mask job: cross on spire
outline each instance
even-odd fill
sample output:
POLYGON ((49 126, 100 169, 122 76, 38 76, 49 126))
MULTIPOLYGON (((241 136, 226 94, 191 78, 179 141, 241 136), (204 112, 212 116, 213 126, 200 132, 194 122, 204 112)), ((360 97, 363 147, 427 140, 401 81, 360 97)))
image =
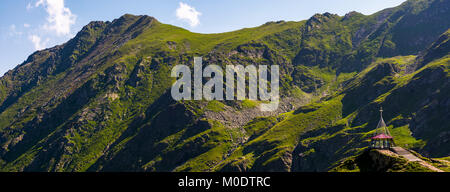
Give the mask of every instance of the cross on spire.
POLYGON ((382 107, 380 105, 380 119, 377 126, 375 130, 374 136, 370 138, 371 140, 371 147, 374 148, 381 148, 381 149, 385 148, 389 148, 395 145, 393 139, 393 138, 390 134, 388 129, 383 119, 382 113, 383 111, 382 107))

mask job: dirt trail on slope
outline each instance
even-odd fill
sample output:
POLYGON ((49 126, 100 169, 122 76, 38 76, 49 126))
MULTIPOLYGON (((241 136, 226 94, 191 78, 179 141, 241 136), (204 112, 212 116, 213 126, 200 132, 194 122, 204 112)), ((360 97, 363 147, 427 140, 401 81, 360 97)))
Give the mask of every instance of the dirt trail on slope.
POLYGON ((414 162, 416 161, 420 163, 421 165, 430 169, 437 172, 444 172, 444 171, 437 168, 429 164, 423 160, 419 158, 410 152, 401 147, 393 147, 392 150, 397 154, 405 158, 409 161, 414 162))

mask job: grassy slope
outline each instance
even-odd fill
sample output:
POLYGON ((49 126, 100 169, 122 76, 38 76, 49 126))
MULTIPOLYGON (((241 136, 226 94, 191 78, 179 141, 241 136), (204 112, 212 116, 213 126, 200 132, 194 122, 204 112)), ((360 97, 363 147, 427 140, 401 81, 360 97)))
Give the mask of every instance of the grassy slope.
MULTIPOLYGON (((386 76, 373 83, 378 84, 390 79, 387 83, 392 84, 391 88, 368 103, 359 107, 347 116, 343 116, 343 108, 342 98, 345 94, 332 96, 332 99, 323 101, 300 108, 297 113, 288 113, 286 119, 268 129, 264 124, 260 125, 251 122, 248 126, 253 128, 250 135, 264 130, 264 134, 258 135, 241 147, 223 163, 221 168, 225 167, 224 171, 230 166, 241 166, 245 164, 247 170, 270 169, 269 167, 263 168, 271 162, 276 161, 283 161, 283 155, 286 153, 296 156, 299 152, 306 159, 313 158, 313 161, 318 161, 317 155, 321 156, 324 151, 334 152, 334 154, 327 154, 333 157, 323 163, 322 171, 333 164, 333 162, 352 154, 357 154, 363 150, 368 144, 368 137, 372 132, 374 126, 379 117, 377 116, 369 118, 369 123, 352 125, 352 120, 359 115, 362 111, 366 111, 368 106, 378 105, 384 102, 385 98, 397 90, 405 86, 418 76, 422 71, 442 67, 447 68, 447 76, 450 63, 447 57, 445 57, 430 63, 425 67, 411 74, 406 74, 403 70, 390 76, 386 76), (294 150, 295 146, 302 150, 294 150), (260 164, 255 164, 255 162, 260 162, 260 164), (329 147, 331 149, 323 149, 329 147)), ((400 69, 405 69, 414 62, 415 56, 405 56, 378 60, 356 76, 347 86, 344 90, 352 88, 358 88, 370 72, 376 69, 376 67, 385 63, 389 63, 396 66, 400 69)), ((423 148, 427 141, 413 137, 408 125, 399 126, 394 128, 392 125, 388 127, 396 140, 397 145, 408 148, 419 149, 423 148)), ((389 123, 407 119, 408 117, 397 116, 385 119, 389 123)), ((287 170, 291 169, 290 165, 283 168, 287 170)), ((320 157, 324 159, 328 157, 324 156, 320 157)), ((388 104, 383 104, 383 106, 388 106, 388 104)), ((291 170, 295 171, 296 167, 291 170)))
MULTIPOLYGON (((56 128, 47 136, 5 166, 5 170, 20 170, 30 165, 36 158, 40 159, 42 149, 48 147, 60 134, 65 134, 66 152, 57 159, 52 159, 42 167, 47 167, 46 170, 65 171, 82 171, 86 170, 97 161, 107 147, 120 137, 122 133, 128 129, 136 116, 143 113, 146 107, 150 105, 165 92, 173 80, 166 76, 169 72, 168 63, 162 63, 157 70, 147 71, 147 74, 138 74, 141 85, 137 87, 128 85, 128 82, 122 81, 115 92, 119 99, 110 99, 105 101, 103 98, 114 88, 110 84, 102 88, 90 102, 83 106, 83 111, 93 111, 87 115, 97 116, 91 120, 85 120, 86 114, 80 110, 56 128), (67 162, 67 165, 59 167, 53 163, 58 159, 67 162), (70 128, 70 123, 76 121, 82 121, 77 129, 70 128), (98 119, 101 115, 105 115, 106 119, 98 119), (98 111, 99 107, 103 110, 98 111), (67 134, 68 129, 71 133, 67 134), (107 105, 107 108, 101 107, 107 105)), ((157 58, 162 51, 171 55, 203 55, 213 49, 228 50, 248 41, 258 40, 268 35, 301 26, 303 22, 285 22, 281 23, 271 23, 258 27, 220 34, 199 34, 166 24, 156 23, 137 38, 128 42, 118 50, 119 56, 115 57, 104 66, 98 70, 97 75, 93 75, 91 79, 96 83, 107 70, 118 66, 122 67, 121 76, 130 81, 139 65, 148 65, 145 59, 149 57, 157 58), (171 49, 165 44, 170 41, 178 44, 177 48, 171 49)), ((15 111, 37 101, 36 97, 41 95, 44 99, 49 97, 41 93, 49 92, 53 86, 59 86, 55 82, 64 77, 64 73, 56 77, 54 81, 49 81, 35 88, 24 96, 16 103, 0 115, 0 123, 5 127, 13 123, 13 128, 19 128, 30 120, 36 114, 28 112, 27 115, 31 118, 21 117, 21 122, 13 122, 15 111)), ((209 105, 208 109, 215 111, 220 109, 215 105, 209 105)), ((123 146, 125 142, 131 140, 133 136, 123 140, 119 146, 123 146)), ((231 145, 231 143, 224 142, 224 144, 231 145)), ((113 150, 121 150, 120 147, 113 150)), ((186 62, 181 59, 181 63, 186 62)))
MULTIPOLYGON (((370 16, 357 15, 343 22, 342 17, 335 17, 322 24, 322 28, 310 34, 301 34, 306 22, 271 22, 259 27, 218 34, 198 34, 176 27, 156 22, 136 38, 125 44, 89 78, 98 92, 87 102, 25 152, 5 166, 9 170, 20 170, 27 166, 35 170, 80 171, 86 170, 99 163, 98 159, 107 154, 113 156, 123 150, 151 120, 145 118, 156 118, 160 109, 152 108, 155 101, 163 95, 173 80, 167 76, 172 64, 189 64, 192 56, 204 56, 212 52, 227 53, 244 44, 254 44, 250 46, 242 46, 243 52, 266 46, 275 53, 274 60, 247 58, 237 60, 253 63, 281 61, 288 65, 302 48, 323 51, 321 62, 333 62, 336 58, 340 61, 349 54, 356 59, 348 61, 368 62, 375 57, 388 30, 376 32, 365 41, 356 49, 350 49, 354 46, 352 36, 362 24, 367 27, 374 26, 380 13, 370 16), (56 159, 50 159, 51 154, 42 153, 42 149, 50 149, 62 139, 65 144, 64 155, 56 154, 56 159), (113 75, 110 71, 118 68, 117 85, 113 80, 110 84, 102 85, 102 78, 113 75), (31 164, 36 158, 48 162, 38 168, 31 164), (56 161, 63 162, 63 165, 56 165, 56 161), (71 126, 78 121, 77 127, 71 126), (146 117, 140 122, 141 116, 146 117), (108 97, 112 94, 118 97, 108 97)), ((382 63, 389 63, 403 70, 415 56, 409 56, 380 60, 371 65, 351 81, 346 81, 356 74, 356 68, 344 69, 347 66, 311 66, 304 68, 295 65, 296 69, 311 79, 301 83, 322 82, 322 87, 314 88, 312 94, 306 93, 298 88, 296 80, 286 74, 282 87, 293 95, 301 96, 308 95, 315 102, 296 111, 252 121, 244 128, 247 135, 243 136, 241 132, 227 129, 213 121, 208 123, 213 127, 208 131, 192 135, 186 138, 180 136, 189 129, 186 124, 177 133, 166 136, 175 142, 164 153, 176 152, 186 146, 183 140, 189 141, 204 136, 209 138, 202 145, 207 152, 193 157, 183 165, 178 166, 176 170, 218 170, 231 164, 244 161, 249 170, 266 170, 275 165, 273 170, 290 170, 290 165, 285 156, 303 145, 305 157, 320 153, 314 147, 321 143, 327 143, 344 137, 349 147, 339 149, 337 157, 342 157, 354 153, 353 149, 360 150, 367 135, 376 120, 361 117, 369 110, 375 110, 374 105, 384 102, 396 90, 407 85, 424 69, 412 74, 399 73, 381 78, 369 86, 392 86, 382 94, 378 94, 367 103, 353 103, 359 107, 349 106, 345 99, 346 93, 336 94, 335 91, 344 89, 344 83, 351 83, 345 87, 361 87, 359 80, 382 63), (235 137, 247 137, 251 139, 242 146, 237 146, 235 137), (352 121, 356 117, 370 123, 364 124, 352 121), (315 135, 306 140, 304 136, 311 133, 315 135), (177 142, 182 142, 181 146, 175 147, 177 142), (288 166, 280 167, 280 161, 288 166), (324 100, 318 99, 328 95, 324 100)), ((54 83, 64 77, 63 73, 58 76, 33 89, 0 115, 0 130, 9 127, 14 129, 22 127, 36 115, 32 110, 19 117, 15 117, 17 111, 38 101, 37 97, 49 99, 46 94, 59 85, 54 83)), ((399 144, 414 147, 420 147, 426 144, 425 139, 418 139, 411 136, 409 127, 402 126, 391 129, 393 135, 399 138, 399 144)), ((163 161, 162 156, 144 160, 141 167, 150 170, 151 166, 163 161)), ((443 59, 429 64, 426 68, 443 67, 448 71, 448 60, 443 59)), ((210 102, 205 109, 218 112, 224 109, 221 102, 210 102)), ((204 110, 194 103, 191 111, 198 115, 204 110)), ((254 107, 255 103, 244 101, 242 107, 254 107)), ((411 118, 399 115, 396 120, 401 120, 411 118)), ((154 144, 166 140, 160 137, 154 144)), ((19 133, 10 137, 19 137, 19 133)))
MULTIPOLYGON (((334 172, 373 172, 377 171, 390 172, 435 172, 417 162, 410 162, 406 159, 392 154, 383 153, 375 150, 365 151, 361 154, 357 156, 347 158, 347 159, 340 163, 329 171, 334 172), (378 161, 373 160, 372 156, 376 156, 378 161)), ((431 160, 426 158, 422 158, 427 162, 430 162, 431 160)))

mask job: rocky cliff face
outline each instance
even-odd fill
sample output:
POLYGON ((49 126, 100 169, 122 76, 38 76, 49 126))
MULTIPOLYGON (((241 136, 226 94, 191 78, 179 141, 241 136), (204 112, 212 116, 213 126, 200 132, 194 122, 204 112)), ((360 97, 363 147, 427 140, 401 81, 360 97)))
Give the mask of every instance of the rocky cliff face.
POLYGON ((32 54, 26 61, 0 78, 0 170, 5 171, 325 171, 341 159, 357 154, 367 146, 367 138, 377 121, 377 110, 382 104, 392 133, 402 146, 415 149, 430 157, 449 156, 448 139, 449 125, 445 120, 449 118, 448 31, 449 6, 447 1, 433 0, 410 0, 398 7, 385 10, 368 16, 353 12, 342 17, 328 13, 315 15, 305 22, 270 22, 258 27, 220 34, 199 34, 161 23, 149 16, 125 15, 111 22, 91 22, 67 43, 32 54), (204 64, 233 65, 280 65, 280 107, 276 112, 264 113, 259 111, 260 101, 175 101, 171 99, 170 88, 175 79, 169 77, 173 65, 182 64, 193 66, 193 55, 203 57, 204 64))

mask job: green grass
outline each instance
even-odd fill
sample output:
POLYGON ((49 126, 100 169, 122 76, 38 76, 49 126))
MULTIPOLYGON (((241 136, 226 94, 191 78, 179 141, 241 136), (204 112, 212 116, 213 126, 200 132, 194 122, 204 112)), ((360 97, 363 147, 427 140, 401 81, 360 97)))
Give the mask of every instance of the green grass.
POLYGON ((284 120, 279 123, 262 136, 262 137, 252 142, 258 142, 258 140, 267 139, 269 142, 274 141, 284 143, 287 145, 291 145, 297 143, 299 134, 294 134, 299 133, 317 128, 321 128, 332 124, 336 122, 336 120, 340 118, 340 113, 339 109, 343 106, 340 102, 340 98, 339 97, 332 100, 320 103, 310 104, 318 109, 312 112, 306 113, 291 114, 284 120), (307 121, 310 124, 306 124, 307 121))
POLYGON ((225 156, 224 155, 229 151, 233 149, 234 143, 236 138, 240 135, 239 131, 232 129, 226 127, 217 121, 209 120, 210 124, 212 124, 212 128, 205 131, 197 135, 187 139, 178 144, 175 148, 179 148, 183 147, 188 143, 195 140, 198 137, 203 137, 203 135, 208 135, 208 140, 201 146, 209 150, 189 160, 182 165, 177 167, 174 171, 189 171, 193 172, 206 171, 210 171, 215 168, 215 166, 221 162, 225 156))
MULTIPOLYGON (((29 165, 37 156, 46 154, 39 151, 55 145, 53 138, 60 134, 68 144, 65 148, 71 154, 54 157, 68 160, 64 167, 58 167, 54 160, 49 161, 44 167, 58 171, 86 171, 102 156, 113 143, 118 142, 111 150, 110 156, 120 152, 142 127, 136 128, 135 132, 118 141, 134 120, 142 118, 150 121, 147 111, 158 114, 162 111, 152 111, 154 102, 164 94, 175 80, 169 76, 172 65, 185 64, 191 65, 192 56, 205 56, 212 53, 225 54, 218 60, 221 64, 243 62, 239 64, 287 64, 281 80, 283 90, 296 98, 307 98, 309 104, 297 110, 276 116, 255 118, 241 129, 229 129, 217 121, 209 120, 212 128, 184 139, 188 131, 186 127, 182 127, 175 133, 158 139, 155 143, 165 143, 168 147, 162 153, 147 162, 145 166, 151 170, 157 169, 154 165, 164 160, 166 153, 189 148, 198 139, 206 142, 200 147, 206 152, 197 155, 178 167, 177 171, 184 170, 197 171, 220 170, 226 163, 237 164, 245 163, 249 169, 255 166, 265 167, 283 158, 284 154, 292 152, 299 144, 309 147, 305 155, 313 156, 321 151, 312 144, 332 142, 336 139, 347 137, 351 139, 339 143, 335 155, 351 155, 363 148, 357 144, 364 145, 370 132, 367 121, 352 127, 352 118, 365 114, 370 106, 382 103, 391 97, 395 90, 407 85, 426 70, 441 68, 449 75, 449 66, 450 60, 448 56, 431 62, 425 67, 411 74, 405 74, 404 69, 415 61, 416 56, 401 56, 390 58, 374 58, 381 45, 381 38, 386 37, 385 47, 393 49, 397 46, 393 40, 382 31, 378 31, 358 48, 354 46, 351 37, 365 22, 365 27, 375 24, 375 16, 358 15, 344 22, 340 16, 334 16, 328 21, 320 23, 319 27, 304 35, 306 21, 296 22, 271 22, 257 27, 217 34, 204 34, 196 33, 174 26, 155 22, 136 38, 131 40, 114 52, 107 52, 98 56, 108 60, 91 60, 100 66, 88 70, 95 71, 87 80, 96 80, 94 88, 98 89, 98 93, 86 104, 57 127, 52 127, 49 135, 40 140, 11 162, 0 162, 0 166, 13 170, 19 170, 29 165), (346 117, 342 117, 344 107, 342 89, 361 86, 361 82, 375 67, 387 62, 402 70, 396 74, 382 78, 369 87, 375 85, 383 87, 395 85, 393 89, 386 92, 367 103, 357 103, 357 107, 346 117), (306 93, 293 82, 297 79, 290 76, 293 67, 314 82, 319 80, 324 85, 311 93, 306 93), (291 63, 301 49, 307 49, 316 53, 304 55, 308 59, 304 66, 291 63), (364 61, 377 60, 358 74, 359 68, 341 69, 355 62, 360 66, 365 66, 364 61), (113 92, 119 96, 114 100, 102 100, 108 91, 113 92), (255 58, 244 53, 253 51, 267 54, 262 58, 255 58), (236 143, 238 138, 249 138, 248 142, 239 147, 236 143), (303 134, 310 133, 318 130, 316 135, 302 140, 303 134), (341 66, 343 56, 351 58, 341 66), (347 87, 342 87, 342 83, 352 80, 347 87), (238 47, 242 54, 234 54, 238 47), (340 128, 337 132, 332 132, 331 128, 340 128), (234 153, 227 155, 233 149, 234 153)), ((59 82, 69 73, 64 72, 54 76, 50 76, 18 99, 15 103, 0 114, 0 132, 6 128, 18 131, 7 135, 9 140, 20 135, 24 126, 36 117, 38 106, 50 111, 56 107, 62 99, 77 87, 62 91, 55 95, 50 94, 62 86, 59 82), (17 112, 32 106, 22 114, 17 112), (56 99, 55 103, 50 103, 50 99, 56 99)), ((407 126, 389 127, 398 145, 410 148, 422 148, 426 141, 415 139, 407 126)), ((197 102, 184 101, 176 104, 183 104, 192 115, 192 121, 196 121, 206 111, 221 112, 230 107, 218 101, 209 101, 203 109, 197 102)), ((84 38, 78 49, 68 54, 72 61, 77 61, 87 52, 101 32, 87 28, 91 38, 84 38)), ((245 100, 239 103, 242 109, 250 109, 259 106, 259 101, 245 100)), ((0 101, 4 100, 8 91, 2 81, 0 85, 0 101)), ((127 14, 123 19, 135 22, 139 18, 127 14)), ((116 30, 125 31, 133 22, 129 22, 116 30)), ((416 165, 410 164, 404 170, 416 170, 416 165)), ((404 107, 402 112, 411 112, 410 108, 404 107)), ((27 75, 22 71, 18 71, 20 77, 27 75)), ((323 19, 324 15, 317 15, 323 19)), ((46 59, 48 55, 40 59, 46 59)))
POLYGON ((211 100, 211 102, 210 100, 206 106, 206 110, 208 110, 214 112, 219 112, 224 111, 224 109, 225 105, 219 101, 215 100, 211 100))
POLYGON ((258 101, 245 99, 245 101, 244 99, 241 103, 242 108, 246 109, 250 108, 254 108, 258 106, 259 104, 259 102, 258 101))
POLYGON ((450 157, 444 157, 440 158, 436 158, 436 159, 440 159, 450 161, 450 157))
POLYGON ((170 53, 175 53, 181 51, 179 50, 190 52, 188 53, 204 54, 216 47, 218 45, 220 50, 228 50, 234 48, 239 45, 252 40, 257 40, 269 35, 296 27, 301 26, 303 22, 285 22, 281 23, 276 23, 268 24, 253 28, 247 28, 232 32, 213 34, 206 34, 194 33, 184 29, 170 25, 157 23, 148 30, 147 30, 137 38, 129 42, 122 50, 135 49, 140 49, 144 50, 144 53, 160 51, 166 51, 170 53), (170 49, 165 45, 167 41, 177 42, 177 50, 170 49))
POLYGON ((239 147, 221 166, 234 161, 242 156, 252 157, 251 159, 247 159, 249 165, 253 165, 255 160, 259 158, 267 159, 258 166, 266 166, 282 157, 283 154, 287 152, 291 152, 298 143, 300 134, 310 130, 324 128, 333 124, 339 119, 341 105, 340 101, 341 97, 339 97, 332 100, 321 103, 310 104, 317 110, 311 112, 294 114, 293 112, 282 114, 282 117, 278 123, 275 122, 279 121, 273 117, 267 118, 259 118, 254 120, 244 127, 244 128, 249 135, 254 135, 253 139, 249 141, 243 146, 239 147), (252 155, 248 156, 250 152, 252 155))
POLYGON ((347 158, 339 163, 338 165, 330 170, 330 172, 374 172, 378 171, 393 172, 432 172, 434 171, 423 166, 418 162, 411 162, 406 159, 402 157, 385 154, 375 150, 369 151, 365 151, 354 156, 347 158))
POLYGON ((404 125, 404 126, 392 128, 392 126, 388 127, 392 136, 394 137, 395 144, 398 146, 404 147, 407 148, 422 148, 426 143, 425 141, 416 139, 411 135, 412 133, 409 128, 409 125, 404 125))

